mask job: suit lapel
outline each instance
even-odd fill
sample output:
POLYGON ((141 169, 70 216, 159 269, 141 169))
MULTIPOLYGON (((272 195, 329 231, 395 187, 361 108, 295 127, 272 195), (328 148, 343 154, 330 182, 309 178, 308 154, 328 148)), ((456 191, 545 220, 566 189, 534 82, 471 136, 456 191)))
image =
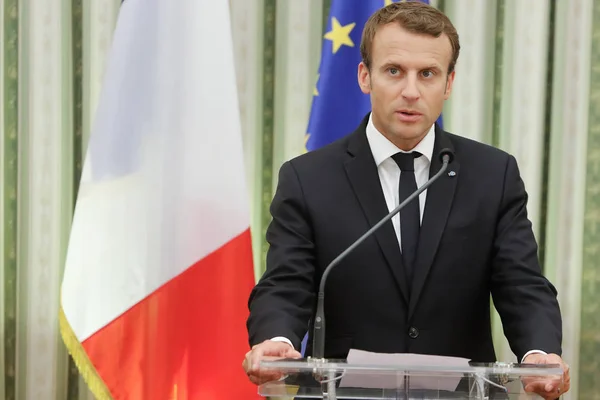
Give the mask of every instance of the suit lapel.
MULTIPOLYGON (((434 259, 451 209, 457 182, 459 178, 458 172, 460 166, 456 156, 445 173, 427 189, 426 203, 419 236, 419 241, 409 306, 409 321, 414 312, 434 259), (454 172, 454 176, 449 175, 450 170, 454 172)), ((440 170, 442 164, 438 155, 440 150, 444 148, 454 149, 452 143, 446 133, 436 125, 436 135, 433 155, 430 170, 430 178, 440 170)))
MULTIPOLYGON (((350 157, 345 163, 347 176, 371 227, 380 221, 389 211, 387 207, 381 186, 376 164, 373 158, 365 133, 366 119, 358 130, 349 137, 348 153, 350 157)), ((399 246, 392 222, 388 222, 375 231, 374 235, 381 249, 404 298, 408 305, 408 294, 409 288, 407 283, 405 270, 403 265, 399 246)))

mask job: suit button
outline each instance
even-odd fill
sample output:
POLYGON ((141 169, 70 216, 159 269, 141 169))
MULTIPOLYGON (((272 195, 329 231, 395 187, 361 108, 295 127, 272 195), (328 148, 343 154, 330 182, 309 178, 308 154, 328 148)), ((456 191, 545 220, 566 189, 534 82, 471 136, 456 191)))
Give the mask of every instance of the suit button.
POLYGON ((409 337, 413 339, 415 339, 419 336, 419 332, 417 328, 413 327, 411 327, 408 332, 409 337))

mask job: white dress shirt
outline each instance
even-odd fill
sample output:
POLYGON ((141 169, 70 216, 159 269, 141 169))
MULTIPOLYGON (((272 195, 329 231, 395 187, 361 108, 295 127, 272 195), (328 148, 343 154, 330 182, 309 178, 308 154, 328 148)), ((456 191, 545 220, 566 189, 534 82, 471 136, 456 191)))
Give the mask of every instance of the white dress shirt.
MULTIPOLYGON (((366 136, 374 158, 387 207, 390 212, 399 205, 399 183, 401 171, 398 165, 391 157, 398 152, 408 152, 400 149, 379 132, 374 125, 370 115, 366 130, 366 136)), ((432 126, 425 136, 410 152, 415 151, 423 155, 414 159, 415 175, 417 189, 425 184, 429 178, 430 167, 433 154, 435 139, 435 125, 432 126)), ((393 226, 399 243, 401 249, 401 241, 400 216, 398 212, 392 219, 393 226)), ((422 222, 426 201, 427 189, 419 195, 420 221, 422 222)), ((290 340, 284 337, 276 337, 270 340, 277 341, 283 341, 293 346, 290 340)), ((531 350, 524 355, 523 360, 530 354, 535 353, 547 354, 540 350, 531 350)))
MULTIPOLYGON (((398 152, 407 152, 401 150, 378 131, 373 124, 371 117, 366 128, 366 136, 371 149, 378 172, 387 207, 390 212, 399 205, 399 183, 401 171, 398 165, 391 157, 398 152)), ((433 153, 435 138, 435 130, 433 124, 425 137, 421 140, 413 150, 423 155, 414 160, 414 170, 417 188, 419 188, 426 183, 429 178, 430 167, 433 153)), ((401 249, 400 212, 392 218, 393 225, 401 249)), ((422 223, 427 193, 427 189, 419 195, 420 219, 422 223)))

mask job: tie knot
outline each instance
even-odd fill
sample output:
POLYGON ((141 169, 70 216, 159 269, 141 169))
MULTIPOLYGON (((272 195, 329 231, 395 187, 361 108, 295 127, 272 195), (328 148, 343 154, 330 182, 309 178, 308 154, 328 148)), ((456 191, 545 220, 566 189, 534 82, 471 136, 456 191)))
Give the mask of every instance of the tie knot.
POLYGON ((414 171, 414 159, 420 157, 422 153, 416 152, 405 153, 403 152, 398 152, 392 156, 392 157, 399 167, 401 171, 414 171))

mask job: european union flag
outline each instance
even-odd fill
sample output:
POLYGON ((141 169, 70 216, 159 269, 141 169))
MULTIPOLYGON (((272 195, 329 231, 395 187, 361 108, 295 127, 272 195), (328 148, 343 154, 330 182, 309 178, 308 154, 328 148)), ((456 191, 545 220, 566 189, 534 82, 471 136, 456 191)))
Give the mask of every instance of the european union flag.
MULTIPOLYGON (((364 25, 370 16, 380 8, 393 2, 390 0, 332 0, 327 26, 322 48, 319 73, 316 86, 313 92, 313 100, 307 132, 306 149, 310 151, 319 148, 336 140, 354 131, 364 116, 370 111, 371 107, 369 95, 362 94, 357 81, 357 68, 361 60, 360 51, 360 42, 364 25)), ((437 123, 441 125, 441 116, 437 123)), ((428 4, 429 0, 421 0, 428 4)))

